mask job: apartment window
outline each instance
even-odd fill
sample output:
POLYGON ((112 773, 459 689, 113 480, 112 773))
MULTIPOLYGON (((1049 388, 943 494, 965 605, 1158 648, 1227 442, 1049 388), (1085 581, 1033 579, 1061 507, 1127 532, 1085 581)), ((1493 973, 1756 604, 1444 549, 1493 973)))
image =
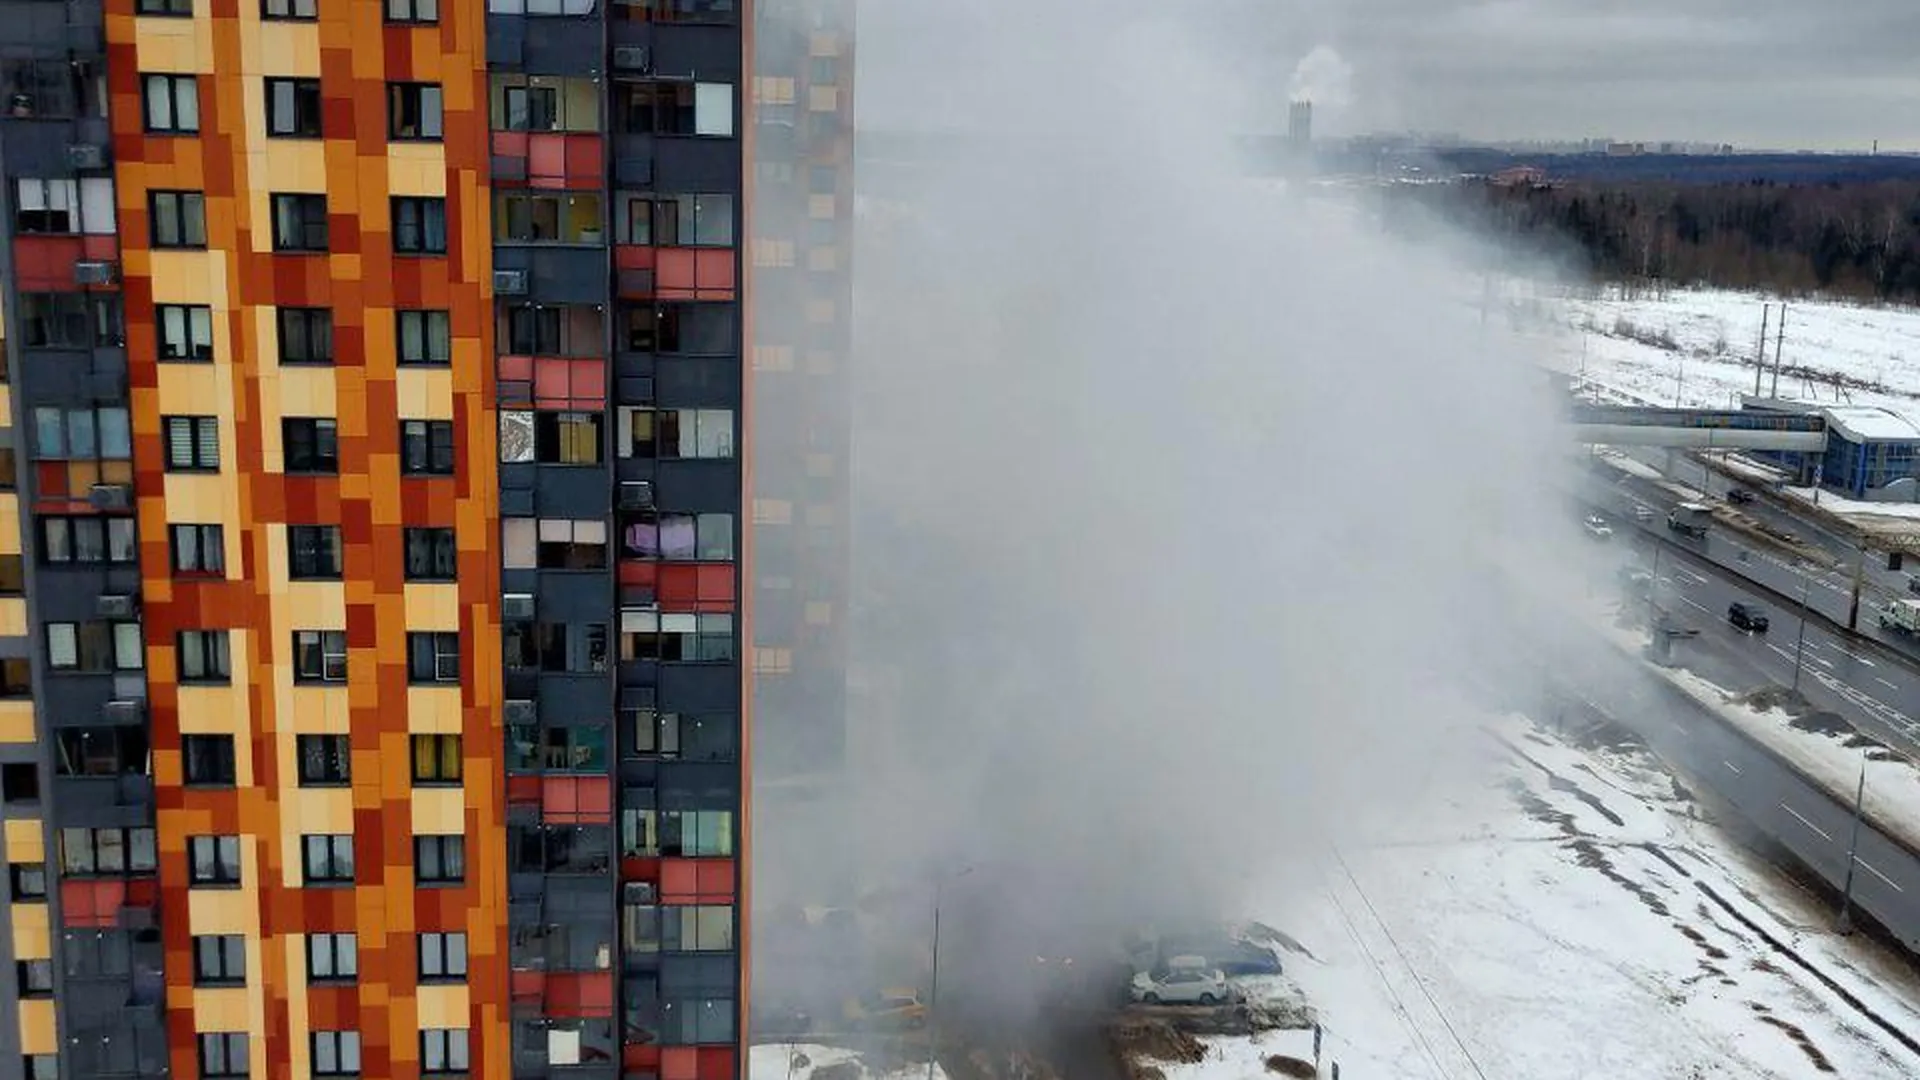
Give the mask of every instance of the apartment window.
POLYGON ((280 363, 284 365, 326 365, 334 362, 333 321, 331 308, 278 308, 277 315, 277 331, 280 363))
POLYGON ((731 714, 690 714, 639 707, 622 710, 623 727, 628 731, 627 746, 632 755, 674 760, 701 761, 730 761, 738 757, 738 717, 731 714))
POLYGON ((423 1075, 440 1076, 464 1074, 469 1071, 469 1032, 465 1029, 423 1029, 420 1034, 420 1051, 421 1071, 423 1075))
POLYGON ((385 10, 387 21, 397 23, 421 23, 430 24, 438 21, 438 0, 386 0, 385 10))
POLYGON ((266 19, 298 20, 309 21, 317 19, 317 0, 262 0, 262 17, 266 19))
POLYGON ((612 832, 607 826, 531 825, 509 824, 507 838, 510 872, 574 875, 592 875, 606 873, 612 862, 612 832))
POLYGON ((295 138, 318 138, 322 136, 322 104, 321 85, 318 79, 296 78, 269 78, 264 81, 267 118, 267 134, 272 137, 295 138))
POLYGON ((197 191, 157 191, 149 191, 150 237, 153 247, 173 249, 205 249, 206 243, 204 193, 197 191))
POLYGON ((224 576, 224 526, 217 524, 170 524, 170 567, 175 575, 186 576, 204 575, 211 576, 224 576))
POLYGON ((199 114, 196 76, 189 74, 144 74, 142 80, 146 132, 153 134, 196 134, 199 130, 199 114))
POLYGON ((131 458, 131 439, 128 411, 123 407, 105 407, 64 409, 48 406, 36 406, 33 411, 35 457, 44 460, 122 460, 131 458))
POLYGON ((153 874, 158 867, 154 829, 141 827, 126 828, 116 827, 82 828, 59 829, 61 873, 65 877, 110 877, 153 874))
POLYGON ((543 726, 536 724, 509 724, 507 733, 508 769, 518 772, 605 774, 609 759, 609 732, 606 724, 592 724, 543 726))
POLYGON ((9 805, 25 805, 38 804, 40 797, 40 780, 37 766, 31 762, 0 763, 0 799, 9 805))
POLYGON ((106 83, 103 64, 95 65, 64 59, 0 59, 0 86, 5 92, 10 116, 41 118, 105 117, 106 83))
POLYGON ((602 413, 560 411, 502 410, 500 414, 501 438, 501 460, 506 463, 521 462, 567 465, 595 465, 603 460, 602 413))
POLYGON ((699 83, 691 81, 624 81, 617 81, 613 89, 618 129, 621 133, 682 136, 731 137, 734 133, 734 85, 724 83, 699 83))
POLYGON ((245 938, 240 935, 194 935, 192 939, 194 959, 195 986, 243 985, 246 981, 245 938))
POLYGON ((296 735, 296 749, 299 784, 304 787, 344 786, 351 782, 350 737, 342 734, 296 735))
POLYGON ((235 743, 232 735, 216 734, 191 734, 181 736, 185 783, 192 785, 233 786, 236 781, 235 743))
POLYGON ((409 581, 453 581, 457 573, 457 552, 454 529, 444 527, 406 527, 403 533, 403 548, 405 579, 409 581))
POLYGON ((295 630, 293 643, 294 663, 294 682, 299 683, 342 683, 346 681, 348 657, 345 630, 295 630))
POLYGON ((585 674, 606 672, 609 655, 609 631, 608 624, 512 620, 502 626, 504 663, 509 670, 585 674))
POLYGON ((23 343, 29 348, 78 349, 119 346, 125 343, 121 303, 117 294, 67 292, 63 293, 23 293, 20 297, 20 331, 23 343))
POLYGON ((330 418, 282 418, 282 439, 284 458, 284 471, 288 473, 337 474, 339 470, 339 458, 336 420, 330 418))
POLYGON ((238 837, 229 835, 221 836, 209 835, 188 837, 188 862, 191 887, 237 886, 241 879, 240 841, 238 837))
POLYGON ((48 516, 41 519, 41 560, 48 565, 129 565, 137 560, 136 527, 132 517, 105 517, 94 515, 48 516))
POLYGON ((457 884, 464 881, 464 837, 460 835, 426 835, 414 837, 415 883, 436 885, 457 884))
POLYGON ((735 658, 733 616, 725 613, 662 613, 652 608, 623 610, 621 614, 621 661, 626 662, 715 662, 730 661, 735 658))
POLYGON ((407 196, 391 199, 392 232, 394 251, 400 254, 445 254, 447 249, 447 236, 445 202, 443 198, 407 196))
POLYGON ((351 981, 357 978, 357 936, 352 933, 316 933, 307 935, 308 978, 310 982, 351 981))
POLYGON ((442 137, 442 90, 438 84, 410 83, 388 83, 388 136, 390 141, 439 141, 442 137))
POLYGON ((600 128, 600 99, 598 83, 593 79, 494 73, 490 78, 490 125, 495 130, 534 132, 597 132, 600 128))
POLYGON ((545 193, 503 190, 495 194, 494 239, 501 243, 549 244, 598 244, 603 242, 601 195, 594 193, 545 193))
POLYGON ((250 1075, 249 1052, 249 1035, 244 1032, 219 1032, 197 1034, 200 1075, 203 1080, 229 1080, 233 1078, 245 1078, 250 1075))
POLYGON ((44 900, 47 895, 47 880, 45 862, 28 863, 9 863, 8 870, 10 898, 14 901, 31 901, 44 900))
POLYGON ((432 982, 456 982, 466 980, 468 967, 466 933, 418 933, 418 981, 423 983, 432 982))
POLYGON ((276 193, 271 196, 273 219, 273 245, 276 252, 326 252, 329 244, 328 209, 325 195, 310 193, 276 193))
POLYGON ((309 834, 302 837, 303 879, 307 885, 340 884, 351 884, 354 879, 353 838, 347 834, 309 834))
POLYGON ((31 661, 25 657, 0 658, 0 698, 22 698, 32 696, 31 661))
POLYGON ((587 357, 602 356, 605 352, 605 320, 602 308, 594 305, 513 305, 502 308, 496 319, 497 340, 504 355, 587 357))
POLYGON ((56 1053, 23 1055, 23 1080, 59 1080, 59 1058, 56 1053))
POLYGON ((337 580, 343 575, 343 550, 340 526, 290 525, 287 530, 289 551, 289 576, 296 580, 337 580))
POLYGON ((648 808, 653 794, 643 788, 627 792, 631 798, 623 800, 621 819, 623 857, 662 857, 685 858, 726 857, 733 855, 733 816, 730 810, 693 810, 661 811, 648 808))
POLYGON ((144 650, 139 622, 94 620, 83 622, 55 622, 44 624, 49 668, 55 671, 99 673, 142 670, 144 663, 144 650))
POLYGON ((621 430, 618 443, 622 457, 670 459, 702 458, 725 459, 735 457, 734 413, 729 409, 653 409, 627 406, 620 409, 621 430))
POLYGON ((459 734, 414 734, 411 738, 412 781, 415 787, 459 785, 462 778, 462 740, 459 734))
POLYGON ((107 177, 53 178, 22 177, 15 180, 14 220, 17 234, 24 235, 110 234, 115 231, 115 193, 112 179, 107 177))
POLYGON ((432 683, 457 683, 460 678, 460 661, 459 634, 450 632, 408 632, 406 636, 409 681, 417 684, 432 683))
POLYGON ((36 959, 16 961, 16 982, 19 996, 23 998, 43 998, 52 996, 53 988, 52 961, 47 959, 36 959))
POLYGON ((212 416, 169 416, 162 418, 166 452, 166 471, 174 472, 193 471, 217 471, 220 465, 218 417, 212 416))
POLYGON ((622 552, 625 556, 675 561, 701 561, 728 562, 734 560, 734 515, 726 513, 683 514, 645 512, 627 517, 621 531, 622 552))
POLYGON ((117 776, 150 775, 150 756, 146 727, 139 725, 60 728, 55 731, 55 775, 108 777, 117 776))
POLYGON ((137 0, 136 13, 142 15, 188 16, 193 15, 193 0, 137 0))
POLYGON ((228 630, 193 630, 180 632, 177 637, 178 676, 183 683, 230 683, 230 636, 228 630))
POLYGON ((211 307, 204 305, 158 304, 155 309, 159 359, 165 361, 207 361, 213 358, 213 324, 211 307))
POLYGON ((565 519, 506 518, 502 521, 503 565, 510 569, 565 569, 588 570, 604 569, 607 564, 607 526, 603 520, 591 519, 570 520, 565 519))
POLYGON ((504 14, 538 16, 556 16, 585 15, 593 13, 596 7, 596 0, 488 0, 487 9, 490 14, 504 14))
POLYGON ((729 905, 669 905, 660 908, 661 949, 666 952, 725 952, 734 949, 734 911, 729 905))
POLYGON ((455 455, 453 425, 450 421, 428 420, 402 420, 401 429, 402 473, 409 475, 452 475, 455 465, 455 455))
POLYGON ((621 212, 617 215, 618 243, 670 247, 731 247, 735 242, 734 217, 734 197, 728 194, 647 195, 636 193, 622 193, 616 202, 621 212))
POLYGON ((359 1076, 361 1072, 361 1051, 360 1034, 356 1031, 316 1031, 311 1034, 310 1046, 313 1077, 344 1077, 359 1076))
POLYGON ((399 364, 444 366, 450 363, 451 355, 450 314, 443 310, 403 310, 396 313, 397 342, 397 355, 399 364))

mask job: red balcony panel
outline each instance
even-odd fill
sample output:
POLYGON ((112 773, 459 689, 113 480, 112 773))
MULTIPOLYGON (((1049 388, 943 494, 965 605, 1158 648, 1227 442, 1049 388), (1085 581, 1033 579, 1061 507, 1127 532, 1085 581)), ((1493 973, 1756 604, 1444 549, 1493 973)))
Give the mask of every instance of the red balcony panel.
POLYGON ((711 1046, 698 1048, 699 1063, 698 1070, 698 1080, 731 1080, 735 1075, 736 1051, 730 1047, 715 1047, 711 1046))
POLYGON ((131 878, 124 882, 125 889, 122 902, 125 906, 151 908, 158 907, 160 900, 160 889, 158 879, 154 877, 131 878))
POLYGON ((734 571, 731 564, 686 564, 661 564, 657 572, 657 601, 662 611, 681 613, 712 613, 733 611, 735 607, 734 584, 734 571))
POLYGON ((509 984, 510 999, 517 1004, 539 1004, 545 997, 548 976, 546 972, 511 970, 509 984))
POLYGON ((719 904, 732 902, 735 885, 735 869, 731 859, 670 859, 662 859, 659 883, 660 901, 667 904, 719 904))
POLYGON ((735 567, 731 564, 706 564, 697 564, 698 579, 697 600, 703 611, 725 610, 730 611, 734 609, 736 581, 735 567))
POLYGON ((599 410, 605 408, 607 398, 604 360, 598 358, 580 359, 541 356, 534 361, 534 403, 536 408, 560 410, 599 410))
POLYGON ((627 559, 618 563, 617 578, 618 584, 624 588, 643 588, 657 592, 658 575, 661 564, 651 560, 627 559))
POLYGON ((655 266, 657 249, 649 246, 626 244, 615 245, 615 269, 627 271, 652 270, 655 266))
POLYGON ((662 299, 685 300, 730 300, 734 298, 736 286, 735 250, 730 248, 661 248, 656 250, 655 267, 655 287, 657 296, 662 299))
POLYGON ((551 1017, 588 1018, 611 1017, 613 1010, 613 974, 609 972, 573 972, 548 974, 542 1006, 544 1014, 551 1017))
POLYGON ((568 187, 599 187, 604 175, 604 144, 602 138, 595 134, 576 134, 567 136, 566 163, 566 178, 568 187))
POLYGON ((661 1048, 658 1072, 659 1080, 700 1080, 698 1054, 698 1047, 673 1046, 661 1048))
POLYGON ((507 801, 509 805, 539 805, 542 800, 542 777, 535 775, 508 775, 507 780, 507 801))
POLYGON ((656 857, 625 857, 620 862, 620 880, 624 883, 656 883, 659 877, 662 860, 656 857))
POLYGON ((491 133, 491 155, 500 157, 525 158, 529 156, 529 134, 522 132, 512 132, 496 131, 491 133))
POLYGON ((127 884, 124 880, 111 879, 107 880, 68 880, 61 883, 62 912, 65 927, 112 928, 117 925, 119 914, 126 900, 127 884))
POLYGON ((20 292, 71 291, 79 289, 74 272, 74 265, 83 258, 84 246, 81 237, 32 235, 16 238, 14 251, 16 286, 20 292))
POLYGON ((622 1067, 629 1072, 657 1074, 662 1048, 656 1043, 631 1043, 623 1046, 622 1055, 622 1067))
POLYGON ((554 824, 578 824, 578 777, 542 777, 541 815, 544 822, 554 824))
POLYGON ((87 234, 82 237, 82 258, 95 261, 118 261, 120 252, 117 235, 111 234, 105 235, 87 234))

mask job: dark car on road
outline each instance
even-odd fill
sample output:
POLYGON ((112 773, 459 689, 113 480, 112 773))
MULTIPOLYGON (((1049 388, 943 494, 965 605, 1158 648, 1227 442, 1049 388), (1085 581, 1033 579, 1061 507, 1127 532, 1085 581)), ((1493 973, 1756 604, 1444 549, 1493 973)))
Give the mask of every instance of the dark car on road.
POLYGON ((1735 487, 1728 490, 1726 499, 1729 503, 1740 505, 1752 503, 1755 499, 1755 493, 1748 489, 1735 487))
POLYGON ((1765 633, 1769 626, 1768 616, 1763 610, 1750 604, 1735 602, 1728 608, 1728 619, 1731 625, 1738 629, 1755 633, 1765 633))

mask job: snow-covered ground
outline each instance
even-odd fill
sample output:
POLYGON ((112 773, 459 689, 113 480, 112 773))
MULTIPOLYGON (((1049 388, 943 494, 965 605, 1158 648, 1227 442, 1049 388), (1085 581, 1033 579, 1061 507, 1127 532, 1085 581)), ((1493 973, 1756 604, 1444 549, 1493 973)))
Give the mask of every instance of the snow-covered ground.
MULTIPOLYGON (((1630 295, 1613 290, 1590 296, 1516 280, 1503 289, 1514 328, 1538 335, 1544 348, 1543 362, 1589 377, 1648 402, 1724 408, 1755 391, 1755 361, 1764 305, 1771 305, 1767 346, 1770 365, 1779 332, 1780 301, 1762 295, 1715 290, 1686 290, 1630 295)), ((1778 394, 1830 403, 1879 406, 1920 418, 1920 309, 1814 301, 1788 301, 1778 394)), ((1761 379, 1762 392, 1773 391, 1771 367, 1761 379)))
MULTIPOLYGON (((1694 812, 1649 754, 1628 744, 1580 750, 1514 716, 1487 721, 1486 747, 1503 759, 1498 783, 1453 794, 1446 811, 1406 822, 1328 860, 1325 891, 1265 920, 1294 934, 1313 956, 1289 956, 1290 971, 1320 1012, 1328 1062, 1338 1060, 1344 1077, 1490 1077, 1565 1078, 1910 1077, 1920 1073, 1918 1057, 1740 921, 1752 920, 1900 1029, 1920 1030, 1909 989, 1859 944, 1830 937, 1816 911, 1694 812)), ((1291 1031, 1262 1037, 1211 1039, 1208 1061, 1160 1065, 1169 1080, 1260 1080, 1268 1054, 1311 1057, 1311 1039, 1291 1031)))

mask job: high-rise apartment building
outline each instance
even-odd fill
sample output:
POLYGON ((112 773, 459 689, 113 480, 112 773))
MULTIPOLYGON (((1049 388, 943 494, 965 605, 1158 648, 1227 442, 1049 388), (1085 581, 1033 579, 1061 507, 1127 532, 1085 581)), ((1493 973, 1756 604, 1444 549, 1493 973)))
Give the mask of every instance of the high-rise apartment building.
POLYGON ((750 669, 770 679, 767 759, 801 772, 837 762, 846 422, 833 376, 847 349, 851 118, 850 0, 761 14, 738 0, 0 0, 0 173, 4 173, 6 361, 0 425, 0 824, 8 882, 0 967, 0 1077, 440 1077, 722 1080, 743 1074, 750 669), (787 128, 754 73, 760 34, 790 91, 787 128), (773 562, 758 580, 774 619, 752 627, 747 553, 756 542, 773 562), (750 456, 750 431, 781 449, 750 456))

